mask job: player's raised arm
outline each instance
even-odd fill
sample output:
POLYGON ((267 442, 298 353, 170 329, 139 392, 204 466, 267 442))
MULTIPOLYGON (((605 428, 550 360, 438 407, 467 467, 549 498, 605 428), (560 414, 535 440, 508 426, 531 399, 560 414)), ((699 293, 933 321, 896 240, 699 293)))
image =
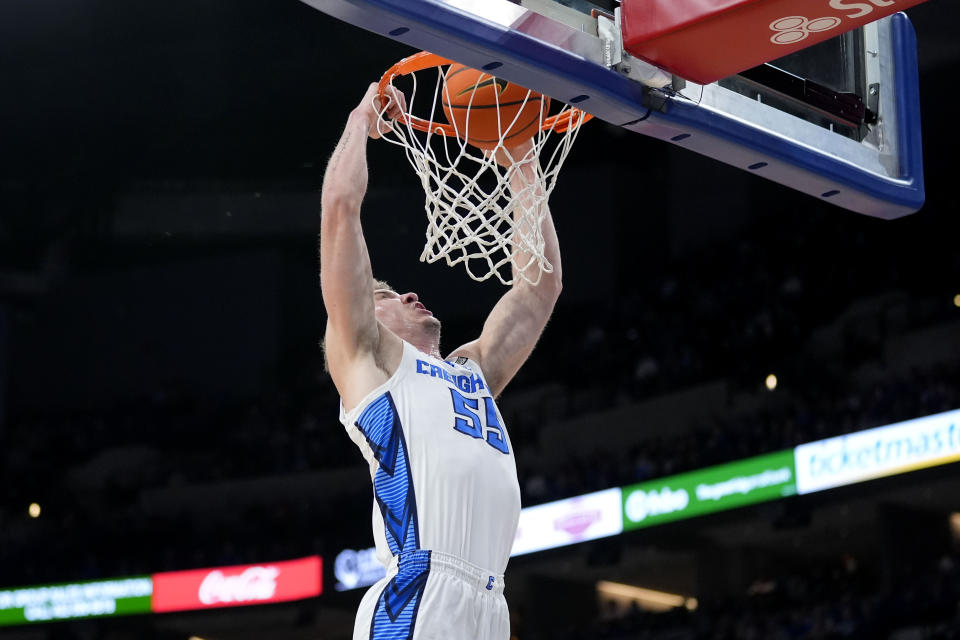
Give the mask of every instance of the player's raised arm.
MULTIPOLYGON (((499 395, 529 356, 548 321, 562 288, 562 270, 558 239, 549 209, 544 212, 541 230, 545 241, 544 255, 553 267, 552 273, 544 272, 535 286, 518 274, 515 266, 512 287, 497 303, 487 318, 479 338, 458 348, 451 355, 466 355, 480 364, 494 397, 499 395)), ((524 207, 535 206, 533 202, 543 202, 537 206, 547 207, 546 200, 541 197, 544 187, 535 156, 530 149, 532 143, 528 142, 518 148, 510 150, 510 158, 499 152, 498 161, 506 163, 513 159, 520 161, 510 179, 511 191, 518 200, 517 219, 524 207)), ((514 249, 514 263, 532 270, 538 268, 527 253, 514 249)))
POLYGON ((351 112, 343 133, 328 163, 323 181, 320 241, 320 274, 322 295, 328 316, 325 341, 328 364, 335 384, 342 391, 345 385, 343 378, 358 356, 375 350, 380 339, 372 292, 372 270, 360 220, 361 205, 367 188, 366 146, 368 137, 377 137, 376 85, 372 83, 358 106, 351 112))

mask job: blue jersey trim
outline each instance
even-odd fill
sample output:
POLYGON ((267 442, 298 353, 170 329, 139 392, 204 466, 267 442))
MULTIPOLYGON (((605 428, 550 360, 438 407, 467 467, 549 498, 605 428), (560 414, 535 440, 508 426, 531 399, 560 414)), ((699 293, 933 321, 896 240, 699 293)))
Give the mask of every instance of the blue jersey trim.
POLYGON ((386 585, 379 596, 370 627, 370 640, 412 640, 420 606, 430 570, 430 550, 418 550, 412 552, 400 554, 398 558, 398 572, 386 585))
POLYGON ((379 465, 373 480, 375 498, 384 520, 386 539, 392 554, 419 549, 420 544, 415 492, 402 425, 390 392, 386 392, 367 406, 356 421, 356 425, 366 439, 379 465))

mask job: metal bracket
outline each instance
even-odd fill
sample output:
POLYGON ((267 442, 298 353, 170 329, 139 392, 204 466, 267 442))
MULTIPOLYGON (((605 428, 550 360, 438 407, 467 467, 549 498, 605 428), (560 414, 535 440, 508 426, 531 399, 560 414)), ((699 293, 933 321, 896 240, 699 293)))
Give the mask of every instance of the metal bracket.
POLYGON ((613 68, 621 64, 622 60, 622 36, 619 29, 619 23, 603 14, 597 14, 597 21, 598 32, 602 45, 603 64, 608 67, 613 68))
POLYGON ((870 118, 865 122, 863 142, 881 150, 886 147, 885 132, 885 119, 890 115, 884 113, 881 100, 884 87, 881 82, 882 74, 880 31, 876 24, 872 23, 862 27, 862 35, 864 39, 864 66, 867 89, 866 103, 870 118))
POLYGON ((604 65, 648 87, 657 88, 662 88, 671 84, 672 78, 670 74, 655 66, 632 56, 624 51, 621 27, 621 10, 618 6, 614 11, 614 16, 612 20, 607 15, 600 13, 596 16, 598 32, 601 43, 603 61, 604 65))
POLYGON ((642 104, 649 109, 660 112, 666 112, 671 95, 668 91, 653 87, 646 87, 643 92, 642 104))

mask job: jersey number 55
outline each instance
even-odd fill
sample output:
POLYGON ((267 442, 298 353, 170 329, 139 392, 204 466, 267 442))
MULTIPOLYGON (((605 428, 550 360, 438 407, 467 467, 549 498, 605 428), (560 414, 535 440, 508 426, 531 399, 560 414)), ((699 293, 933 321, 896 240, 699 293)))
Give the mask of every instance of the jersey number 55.
POLYGON ((488 396, 482 398, 484 406, 485 426, 480 417, 480 399, 465 397, 454 389, 450 389, 455 417, 454 430, 478 439, 483 438, 486 432, 486 443, 504 454, 509 454, 509 449, 504 431, 497 414, 493 399, 488 396))

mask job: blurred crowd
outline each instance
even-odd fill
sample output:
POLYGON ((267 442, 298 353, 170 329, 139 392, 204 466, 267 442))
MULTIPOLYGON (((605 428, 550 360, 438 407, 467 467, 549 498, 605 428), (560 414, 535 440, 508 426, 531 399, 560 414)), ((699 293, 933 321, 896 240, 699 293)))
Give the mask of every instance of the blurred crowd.
MULTIPOLYGON (((141 405, 113 415, 82 416, 63 424, 50 418, 21 423, 6 433, 6 463, 2 470, 6 518, 26 518, 26 505, 37 500, 45 510, 44 518, 26 524, 35 531, 29 544, 39 555, 24 554, 15 546, 0 546, 0 561, 7 584, 120 575, 138 572, 235 563, 321 552, 334 553, 368 538, 369 488, 365 485, 336 498, 318 495, 316 500, 284 502, 236 511, 228 518, 206 523, 188 513, 159 517, 146 514, 139 499, 141 492, 152 487, 175 487, 255 476, 286 475, 363 463, 339 427, 293 403, 217 409, 189 403, 141 405), (73 544, 46 544, 64 532, 96 531, 80 553, 73 544), (125 463, 103 460, 103 451, 115 447, 125 463), (101 479, 94 472, 110 462, 112 475, 101 479)), ((804 442, 960 407, 960 362, 885 380, 867 389, 828 390, 812 387, 794 394, 776 410, 714 417, 678 435, 639 439, 616 457, 594 454, 562 461, 550 469, 540 462, 532 442, 520 458, 519 473, 525 506, 628 484, 795 446, 804 442)))
POLYGON ((586 492, 635 483, 793 447, 807 442, 960 408, 960 361, 911 372, 905 376, 894 376, 864 387, 808 384, 785 395, 784 401, 775 406, 751 411, 711 416, 691 425, 688 431, 668 436, 644 437, 641 431, 633 445, 614 454, 600 454, 588 448, 585 455, 565 460, 552 467, 541 462, 534 446, 524 451, 519 471, 525 504, 536 504, 586 492))
MULTIPOLYGON (((949 358, 905 371, 885 361, 887 339, 958 321, 960 313, 940 281, 958 281, 960 255, 942 257, 940 278, 925 288, 900 289, 918 275, 908 266, 876 272, 885 243, 865 240, 839 268, 828 260, 811 260, 810 255, 840 256, 851 239, 814 226, 806 235, 779 237, 772 227, 620 284, 622 294, 598 306, 560 308, 530 362, 511 386, 501 406, 516 452, 525 506, 791 447, 808 441, 960 407, 960 358, 949 358), (760 380, 774 366, 785 378, 779 402, 746 412, 713 414, 672 435, 651 436, 641 432, 613 458, 585 452, 547 465, 538 449, 539 435, 559 422, 641 402, 709 381, 722 381, 734 391, 761 393, 760 380), (509 396, 547 385, 558 389, 543 412, 511 411, 509 396), (845 374, 866 363, 888 372, 864 384, 845 374)), ((3 582, 8 585, 247 561, 362 545, 350 536, 368 537, 369 486, 358 486, 352 495, 238 511, 233 522, 213 522, 209 533, 187 513, 158 518, 143 512, 140 497, 148 489, 209 484, 248 478, 283 477, 364 464, 337 421, 338 398, 316 352, 280 376, 276 388, 253 399, 205 398, 180 388, 159 389, 99 410, 63 413, 13 408, 0 435, 1 519, 26 535, 25 542, 0 546, 3 582), (27 520, 26 506, 36 500, 45 511, 37 522, 27 520)))
POLYGON ((540 628, 537 621, 523 621, 522 640, 765 640, 954 640, 960 636, 960 553, 955 552, 909 569, 886 589, 872 576, 866 575, 850 560, 811 567, 801 574, 786 575, 756 581, 745 594, 700 606, 691 611, 681 607, 664 613, 645 612, 636 607, 618 615, 603 613, 593 621, 578 628, 560 630, 540 628))

